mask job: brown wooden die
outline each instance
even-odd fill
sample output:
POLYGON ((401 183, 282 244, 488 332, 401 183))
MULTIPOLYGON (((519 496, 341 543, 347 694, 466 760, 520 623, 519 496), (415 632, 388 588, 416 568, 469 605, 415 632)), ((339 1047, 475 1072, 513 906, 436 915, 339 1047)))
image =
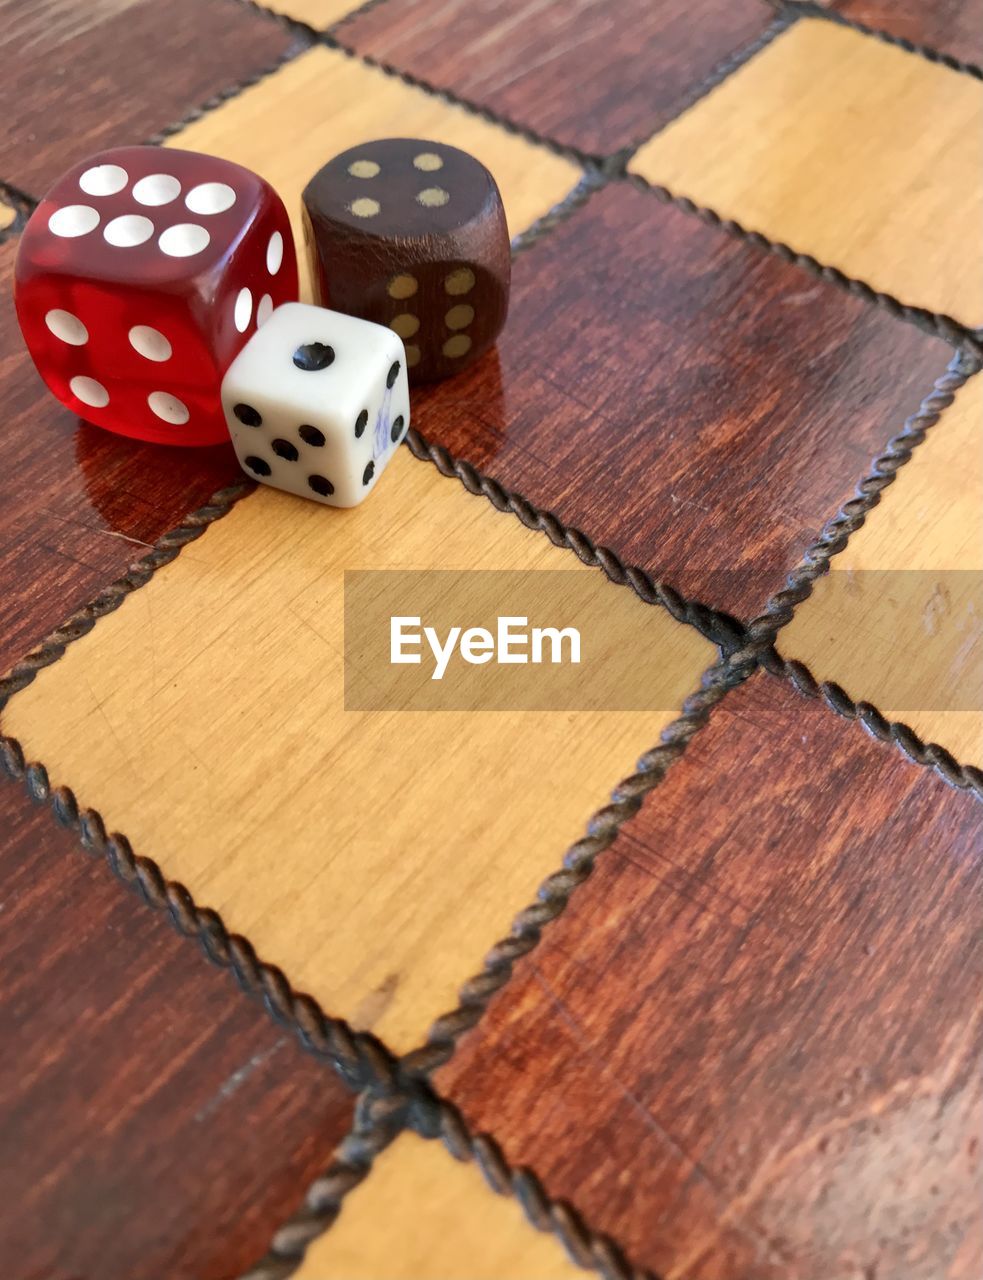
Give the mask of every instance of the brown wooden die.
POLYGON ((317 173, 304 190, 305 234, 317 289, 323 306, 391 327, 403 339, 411 382, 438 381, 459 372, 492 345, 506 320, 511 262, 507 225, 500 193, 492 174, 470 154, 441 143, 409 139, 383 139, 359 145, 335 157, 317 173))

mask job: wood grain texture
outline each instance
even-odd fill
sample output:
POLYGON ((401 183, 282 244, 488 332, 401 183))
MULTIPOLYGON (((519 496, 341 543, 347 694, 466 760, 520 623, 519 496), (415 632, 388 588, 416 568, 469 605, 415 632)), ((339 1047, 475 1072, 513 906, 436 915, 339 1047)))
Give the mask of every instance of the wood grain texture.
POLYGON ((5 122, 0 148, 0 177, 39 198, 64 169, 84 155, 115 145, 140 143, 178 121, 213 96, 270 67, 289 50, 297 47, 296 40, 282 25, 237 0, 173 0, 165 6, 150 0, 103 0, 79 6, 59 0, 0 0, 0 54, 6 67, 0 90, 0 114, 5 122))
POLYGON ((968 62, 983 64, 983 4, 978 0, 836 0, 832 7, 843 16, 916 43, 923 44, 968 62))
POLYGON ((584 1272, 570 1261, 555 1235, 537 1231, 527 1220, 517 1199, 492 1192, 475 1163, 458 1163, 440 1143, 406 1132, 378 1157, 366 1182, 350 1193, 334 1226, 311 1246, 296 1280, 410 1280, 559 1280, 583 1280, 584 1272))
MULTIPOLYGON (((296 244, 304 245, 300 193, 317 170, 339 152, 366 140, 382 137, 420 137, 458 147, 476 156, 493 174, 501 191, 511 234, 518 234, 562 199, 579 182, 580 170, 575 164, 379 70, 369 67, 342 51, 320 47, 303 55, 278 73, 192 125, 171 140, 171 145, 222 156, 259 172, 278 190, 293 218, 296 244)), ((310 298, 309 278, 305 295, 310 298)))
POLYGON ((433 1018, 456 1004, 456 990, 475 970, 616 783, 674 715, 716 653, 702 637, 575 560, 402 449, 369 502, 349 511, 331 510, 264 488, 244 500, 9 704, 1 723, 62 781, 207 906, 330 1012, 376 1032, 397 1051, 417 1046, 433 1018), (596 585, 597 599, 633 617, 624 652, 639 654, 639 679, 656 692, 655 710, 638 712, 450 711, 435 714, 345 710, 344 571, 371 569, 570 569, 596 585))
POLYGON ((962 762, 983 764, 983 645, 979 624, 983 613, 983 458, 978 437, 983 416, 983 378, 976 376, 965 386, 861 528, 834 562, 831 574, 817 582, 813 597, 800 606, 789 626, 780 633, 778 648, 784 657, 805 662, 819 680, 835 680, 856 699, 872 702, 889 717, 909 724, 926 740, 942 743, 962 762))
POLYGON ((461 1107, 472 1127, 493 1133, 510 1161, 534 1167, 552 1196, 569 1198, 598 1230, 614 1234, 635 1260, 672 1280, 788 1280, 886 1276, 915 1280, 976 1280, 983 1260, 980 1228, 983 1016, 979 996, 983 951, 983 808, 781 681, 759 674, 729 697, 527 960, 435 1082, 461 1107))
POLYGON ((983 171, 975 161, 975 143, 983 118, 983 83, 877 39, 823 19, 802 19, 636 154, 631 171, 813 257, 907 303, 952 316, 969 327, 983 325, 983 250, 977 230, 983 221, 983 171))
POLYGON ((718 64, 764 32, 772 15, 767 7, 753 0, 650 3, 646 0, 623 0, 615 9, 601 0, 516 5, 512 0, 389 0, 342 25, 337 34, 341 42, 567 145, 599 156, 643 140, 672 117, 718 64))
POLYGON ((231 447, 184 450, 141 444, 80 423, 47 392, 23 345, 13 306, 13 263, 18 244, 16 237, 0 246, 0 403, 3 407, 4 464, 0 472, 0 598, 3 621, 0 631, 0 671, 8 668, 147 551, 148 545, 209 499, 215 491, 242 478, 231 447))
POLYGON ((494 354, 443 387, 422 390, 414 396, 415 423, 426 437, 440 443, 691 596, 743 616, 756 612, 869 467, 869 460, 917 407, 952 354, 945 344, 643 193, 620 185, 603 191, 514 267, 509 320, 494 354))
POLYGON ((74 840, 9 781, 0 782, 0 899, 3 905, 0 1022, 0 1274, 23 1280, 157 1280, 162 1276, 228 1280, 256 1258, 351 1121, 352 1101, 337 1078, 308 1056, 222 973, 206 964, 198 950, 117 883, 104 865, 83 855, 74 840))

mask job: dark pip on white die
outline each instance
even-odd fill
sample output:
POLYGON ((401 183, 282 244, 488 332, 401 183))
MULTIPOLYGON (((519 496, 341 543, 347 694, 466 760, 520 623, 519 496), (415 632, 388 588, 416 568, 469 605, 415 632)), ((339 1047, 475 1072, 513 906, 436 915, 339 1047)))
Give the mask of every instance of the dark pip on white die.
POLYGON ((401 339, 387 327, 311 305, 291 302, 276 309, 244 347, 227 372, 222 385, 222 402, 232 441, 243 470, 262 483, 335 507, 353 507, 369 495, 408 429, 410 413, 405 354, 401 339))

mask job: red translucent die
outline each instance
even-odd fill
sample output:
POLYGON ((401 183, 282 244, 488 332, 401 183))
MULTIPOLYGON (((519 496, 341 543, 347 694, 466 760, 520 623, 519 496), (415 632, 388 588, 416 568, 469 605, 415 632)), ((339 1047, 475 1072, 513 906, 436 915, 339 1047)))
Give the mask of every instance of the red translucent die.
POLYGON ((16 308, 27 346, 49 389, 74 413, 110 431, 147 441, 180 445, 210 445, 229 438, 219 396, 224 373, 247 340, 275 307, 298 298, 298 274, 292 234, 284 205, 270 185, 246 168, 206 155, 153 147, 128 147, 95 155, 62 177, 43 200, 24 230, 16 264, 16 308))

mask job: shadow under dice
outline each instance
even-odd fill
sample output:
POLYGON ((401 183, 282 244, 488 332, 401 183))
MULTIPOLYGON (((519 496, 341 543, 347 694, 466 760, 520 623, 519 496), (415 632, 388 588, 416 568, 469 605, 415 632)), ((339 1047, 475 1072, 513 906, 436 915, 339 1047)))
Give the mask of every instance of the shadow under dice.
POLYGON ((507 224, 499 190, 490 172, 471 155, 441 143, 407 139, 388 139, 366 143, 342 153, 322 168, 304 190, 305 234, 319 296, 324 305, 389 327, 404 340, 411 382, 437 381, 458 373, 492 345, 506 320, 511 263, 507 224))
POLYGON ((306 304, 294 303, 279 308, 245 346, 227 373, 222 389, 224 411, 235 450, 244 470, 262 483, 336 507, 355 507, 370 493, 409 427, 410 413, 405 357, 401 342, 391 330, 356 318, 306 304))
POLYGON ((223 374, 253 331, 281 304, 298 297, 297 264, 288 217, 280 198, 266 182, 245 168, 214 157, 152 147, 128 147, 103 153, 75 167, 58 181, 39 206, 24 230, 16 264, 16 302, 19 321, 32 357, 49 388, 71 411, 110 431, 148 441, 178 445, 209 445, 228 438, 219 395, 223 374))

